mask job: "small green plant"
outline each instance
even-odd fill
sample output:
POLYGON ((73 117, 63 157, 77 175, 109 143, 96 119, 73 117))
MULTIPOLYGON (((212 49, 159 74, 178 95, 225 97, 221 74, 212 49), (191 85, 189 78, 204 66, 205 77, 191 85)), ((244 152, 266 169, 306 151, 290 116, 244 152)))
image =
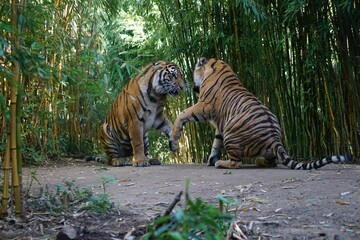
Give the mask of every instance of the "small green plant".
POLYGON ((109 201, 109 194, 97 194, 92 196, 91 195, 90 199, 82 204, 81 203, 80 209, 86 209, 99 213, 107 213, 110 211, 112 203, 109 201))
MULTIPOLYGON (((108 213, 110 210, 112 205, 109 199, 110 195, 106 194, 93 194, 90 190, 76 187, 73 181, 64 181, 64 184, 56 184, 56 191, 52 190, 52 188, 46 187, 41 189, 35 197, 28 200, 28 203, 30 207, 38 211, 44 211, 49 212, 53 214, 60 213, 66 213, 72 210, 87 210, 100 213, 108 213)), ((110 182, 110 178, 105 178, 103 181, 103 186, 110 182)))
POLYGON ((114 183, 116 181, 116 177, 114 176, 102 176, 101 179, 103 187, 104 193, 105 195, 106 191, 106 185, 110 183, 114 183))
POLYGON ((64 213, 68 212, 69 206, 75 203, 80 203, 85 201, 91 197, 91 192, 86 189, 81 189, 75 186, 73 181, 64 181, 64 184, 56 184, 56 191, 52 190, 50 187, 46 186, 47 187, 42 187, 35 197, 35 198, 29 200, 28 202, 30 206, 38 211, 50 211, 50 213, 57 213, 64 212, 64 213))
MULTIPOLYGON (((224 212, 210 204, 209 204, 198 198, 192 201, 189 197, 187 193, 185 194, 186 207, 177 209, 175 213, 161 217, 155 220, 150 227, 148 233, 143 236, 142 240, 153 239, 172 239, 176 240, 189 239, 198 239, 215 240, 222 239, 226 236, 228 227, 233 218, 231 214, 224 212)), ((224 198, 223 201, 231 203, 224 198)))
MULTIPOLYGON (((230 207, 236 206, 238 203, 237 199, 235 198, 233 198, 229 199, 222 195, 217 195, 216 197, 219 201, 219 208, 221 212, 228 212, 230 207)), ((236 212, 235 213, 236 215, 236 212)))

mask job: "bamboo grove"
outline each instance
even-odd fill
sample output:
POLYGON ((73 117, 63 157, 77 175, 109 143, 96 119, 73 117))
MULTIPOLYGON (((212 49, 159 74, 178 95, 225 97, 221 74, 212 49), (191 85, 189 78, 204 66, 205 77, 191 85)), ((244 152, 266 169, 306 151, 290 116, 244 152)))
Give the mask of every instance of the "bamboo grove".
MULTIPOLYGON (((294 157, 317 157, 337 153, 347 153, 359 156, 359 142, 360 64, 359 60, 360 48, 359 42, 360 24, 359 4, 353 1, 230 1, 202 1, 200 6, 197 1, 179 1, 173 6, 166 5, 166 1, 157 1, 162 14, 162 18, 171 34, 176 56, 186 69, 191 69, 198 56, 214 56, 225 60, 233 67, 247 88, 254 93, 278 116, 281 123, 286 146, 294 157)), ((197 146, 191 152, 195 156, 205 157, 210 146, 209 137, 196 127, 188 129, 192 141, 186 144, 190 147, 197 146), (204 152, 198 146, 205 146, 204 152)))
MULTIPOLYGON (((284 142, 290 154, 296 157, 317 157, 333 154, 348 154, 360 157, 360 13, 359 2, 352 0, 284 0, 177 0, 173 1, 157 0, 123 0, 62 1, 34 0, 5 0, 0 3, 0 158, 3 163, 3 189, 8 188, 8 179, 11 174, 14 191, 19 195, 22 163, 40 163, 58 156, 77 156, 102 154, 98 139, 98 129, 111 103, 126 82, 148 63, 161 59, 177 62, 184 71, 188 88, 179 98, 169 99, 166 112, 173 121, 181 110, 195 103, 196 97, 191 91, 192 71, 195 63, 200 56, 221 58, 231 65, 247 88, 251 91, 277 115, 282 126, 284 142)), ((166 142, 159 132, 151 132, 152 152, 166 162, 201 162, 205 160, 211 146, 213 131, 206 122, 186 125, 179 152, 175 155, 169 153, 166 142)), ((7 201, 9 195, 3 194, 3 202, 7 201)))

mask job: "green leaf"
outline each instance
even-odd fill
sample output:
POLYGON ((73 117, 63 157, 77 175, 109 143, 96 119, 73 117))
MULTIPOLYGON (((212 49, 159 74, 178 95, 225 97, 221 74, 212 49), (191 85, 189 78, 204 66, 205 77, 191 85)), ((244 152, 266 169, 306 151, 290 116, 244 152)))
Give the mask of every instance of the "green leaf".
POLYGON ((216 198, 220 201, 226 204, 230 203, 229 202, 228 199, 227 199, 222 195, 217 195, 216 198))
POLYGON ((46 78, 46 73, 42 68, 38 67, 37 66, 37 71, 41 78, 46 78))
POLYGON ((31 47, 33 50, 37 50, 38 51, 43 49, 43 45, 42 47, 41 43, 37 42, 33 42, 31 45, 31 47))
POLYGON ((5 112, 5 99, 2 93, 0 93, 0 106, 1 112, 5 112))
POLYGON ((0 29, 4 30, 6 32, 13 32, 13 27, 11 25, 4 22, 0 22, 0 29))
POLYGON ((112 175, 108 175, 110 176, 102 176, 101 179, 103 184, 105 184, 112 183, 116 181, 116 177, 112 175))
POLYGON ((159 225, 160 225, 168 221, 169 221, 170 217, 170 215, 166 215, 168 216, 164 216, 159 218, 155 220, 154 224, 159 225))
POLYGON ((155 238, 160 236, 164 233, 170 230, 169 229, 170 224, 165 224, 163 225, 156 230, 154 234, 155 238))
POLYGON ((170 239, 179 240, 183 240, 186 238, 183 238, 181 234, 178 232, 170 232, 169 231, 168 236, 170 239))
POLYGON ((175 214, 174 214, 177 221, 182 221, 184 217, 184 213, 183 209, 178 209, 175 214))
POLYGON ((1 46, 0 47, 0 57, 3 57, 4 59, 5 55, 4 52, 1 46))

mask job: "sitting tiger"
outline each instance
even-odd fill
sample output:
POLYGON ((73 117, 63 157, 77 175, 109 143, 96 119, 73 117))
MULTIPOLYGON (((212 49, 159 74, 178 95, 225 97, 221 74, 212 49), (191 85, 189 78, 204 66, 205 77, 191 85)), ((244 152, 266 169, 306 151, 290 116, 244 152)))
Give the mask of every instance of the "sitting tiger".
MULTIPOLYGON (((158 61, 147 66, 135 77, 126 84, 112 105, 100 129, 100 139, 106 154, 109 165, 116 166, 122 166, 129 165, 145 167, 151 165, 158 165, 162 163, 159 160, 151 158, 149 154, 149 141, 147 132, 151 128, 157 129, 165 133, 170 140, 172 139, 171 134, 172 124, 166 117, 163 111, 165 104, 167 95, 173 96, 177 96, 184 87, 183 75, 179 67, 172 62, 158 61), (132 156, 134 160, 132 163, 132 156)), ((102 162, 100 158, 88 157, 87 161, 93 160, 102 162)))
POLYGON ((231 68, 224 61, 213 58, 209 59, 201 57, 196 65, 194 72, 194 89, 198 89, 199 99, 195 105, 181 112, 175 122, 172 131, 172 142, 170 142, 170 147, 173 152, 177 150, 182 128, 187 122, 202 121, 209 121, 215 128, 215 137, 213 141, 212 149, 208 161, 208 165, 214 166, 220 168, 241 168, 241 159, 245 157, 260 157, 258 162, 265 161, 265 166, 277 166, 276 157, 282 162, 282 164, 292 169, 304 169, 306 170, 319 168, 330 163, 340 163, 351 159, 346 156, 333 156, 309 163, 298 162, 290 158, 287 154, 281 141, 281 135, 280 128, 277 117, 263 104, 252 94, 246 89, 231 68), (229 161, 220 160, 223 146, 225 147, 229 161))

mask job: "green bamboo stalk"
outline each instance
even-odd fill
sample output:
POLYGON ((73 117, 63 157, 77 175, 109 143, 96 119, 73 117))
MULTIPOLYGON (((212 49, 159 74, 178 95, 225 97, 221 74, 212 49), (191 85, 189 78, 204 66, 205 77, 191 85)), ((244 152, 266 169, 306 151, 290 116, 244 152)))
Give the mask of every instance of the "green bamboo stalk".
POLYGON ((17 119, 16 113, 17 95, 17 88, 18 88, 17 84, 19 80, 19 75, 20 69, 18 61, 14 59, 13 64, 13 81, 11 81, 10 100, 10 153, 12 165, 12 185, 14 193, 15 211, 16 216, 19 217, 21 214, 21 205, 20 186, 19 175, 17 154, 17 123, 16 119, 17 119))
POLYGON ((210 0, 207 0, 206 3, 206 7, 207 11, 208 23, 210 27, 210 31, 212 36, 213 42, 213 46, 215 50, 215 54, 216 58, 220 58, 220 55, 219 50, 217 45, 216 36, 214 25, 214 21, 212 13, 211 5, 210 4, 210 0))
MULTIPOLYGON (((15 208, 15 214, 18 218, 21 214, 21 206, 20 185, 18 173, 17 150, 17 127, 16 106, 17 102, 18 86, 20 75, 20 68, 18 60, 14 57, 12 64, 12 69, 13 77, 10 83, 10 155, 12 166, 12 184, 14 196, 15 208)), ((13 0, 12 3, 12 26, 17 30, 17 20, 18 16, 17 7, 21 4, 17 1, 13 0)), ((15 35, 13 35, 13 43, 14 47, 12 50, 12 55, 16 56, 15 52, 19 44, 19 38, 15 35)))
POLYGON ((18 169, 19 183, 19 188, 21 192, 22 186, 22 173, 23 161, 22 152, 23 148, 23 144, 21 136, 22 129, 21 122, 21 114, 23 110, 22 105, 22 100, 20 96, 20 94, 19 93, 17 97, 16 110, 16 139, 17 153, 17 157, 16 155, 18 169))
POLYGON ((6 217, 7 215, 7 211, 9 200, 9 190, 10 174, 11 170, 10 159, 10 141, 8 141, 7 144, 3 165, 3 173, 4 171, 3 180, 2 199, 1 209, 1 213, 2 217, 6 217))

